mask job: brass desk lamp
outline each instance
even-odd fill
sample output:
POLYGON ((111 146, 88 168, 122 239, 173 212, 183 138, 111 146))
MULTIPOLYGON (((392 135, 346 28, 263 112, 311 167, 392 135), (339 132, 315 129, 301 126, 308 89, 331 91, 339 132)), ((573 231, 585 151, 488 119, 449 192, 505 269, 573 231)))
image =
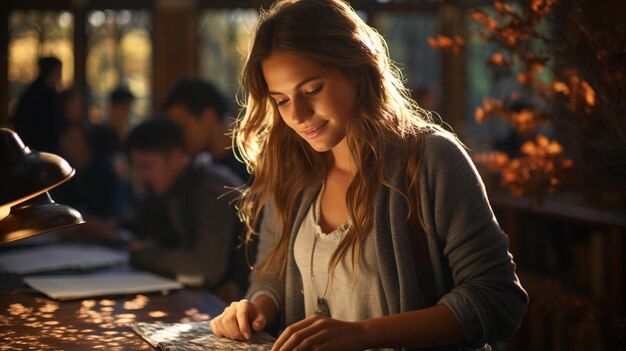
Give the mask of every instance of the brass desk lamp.
POLYGON ((74 209, 54 202, 47 191, 65 182, 75 174, 75 170, 62 158, 54 154, 29 149, 21 140, 17 134, 10 129, 0 128, 0 243, 10 242, 49 231, 83 223, 84 221, 80 213, 74 209))

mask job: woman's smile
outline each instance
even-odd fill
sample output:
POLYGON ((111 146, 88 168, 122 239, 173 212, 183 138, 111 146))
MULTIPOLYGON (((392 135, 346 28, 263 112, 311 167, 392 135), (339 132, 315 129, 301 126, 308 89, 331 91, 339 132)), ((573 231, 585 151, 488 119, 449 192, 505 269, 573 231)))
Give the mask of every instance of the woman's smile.
POLYGON ((323 133, 326 128, 328 121, 323 121, 323 122, 313 127, 305 129, 302 133, 306 139, 312 139, 323 133))

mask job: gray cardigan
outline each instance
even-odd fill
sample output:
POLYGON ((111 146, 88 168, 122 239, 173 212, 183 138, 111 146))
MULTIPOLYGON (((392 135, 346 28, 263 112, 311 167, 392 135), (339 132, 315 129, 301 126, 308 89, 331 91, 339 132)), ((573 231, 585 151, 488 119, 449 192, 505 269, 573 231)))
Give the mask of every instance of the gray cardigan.
MULTIPOLYGON (((467 342, 462 346, 475 348, 507 337, 517 329, 525 313, 528 299, 515 273, 515 266, 508 250, 508 238, 500 229, 489 204, 483 183, 470 158, 456 140, 446 134, 438 132, 424 136, 420 178, 420 204, 433 266, 438 302, 446 304, 453 312, 460 324, 467 342)), ((406 202, 397 192, 381 185, 376 192, 374 224, 379 268, 390 315, 422 308, 408 233, 406 202)), ((247 296, 252 298, 262 292, 270 295, 278 304, 283 314, 284 326, 305 318, 301 278, 293 256, 293 248, 295 237, 318 188, 304 194, 292 227, 285 280, 283 284, 275 276, 267 273, 261 281, 253 271, 247 296)), ((271 202, 266 205, 259 235, 257 262, 262 262, 279 239, 280 227, 271 202)), ((387 158, 386 175, 394 186, 404 188, 405 169, 400 156, 387 158)), ((393 156, 408 150, 393 150, 393 156)))

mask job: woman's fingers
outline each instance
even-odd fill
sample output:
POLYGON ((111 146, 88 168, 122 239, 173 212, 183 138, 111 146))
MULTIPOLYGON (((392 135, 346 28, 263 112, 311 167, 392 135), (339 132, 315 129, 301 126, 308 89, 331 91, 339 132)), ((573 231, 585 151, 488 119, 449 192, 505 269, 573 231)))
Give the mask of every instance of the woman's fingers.
POLYGON ((252 328, 253 326, 254 331, 260 331, 264 329, 267 322, 265 317, 260 313, 257 313, 257 314, 252 323, 252 328))
POLYGON ((285 350, 290 350, 316 331, 316 328, 310 328, 315 322, 325 318, 318 315, 315 315, 295 323, 286 328, 281 334, 272 347, 272 351, 285 350))
POLYGON ((288 350, 300 351, 311 350, 315 347, 321 345, 323 341, 327 338, 328 331, 319 325, 314 323, 296 332, 292 333, 279 350, 283 351, 288 350))
POLYGON ((363 350, 363 330, 356 323, 337 320, 317 315, 308 318, 296 323, 285 329, 273 346, 272 351, 303 351, 307 350, 334 351, 342 351, 363 350))
POLYGON ((222 324, 225 329, 225 333, 224 333, 227 338, 238 340, 243 340, 243 335, 239 327, 239 324, 237 320, 237 302, 233 302, 230 306, 225 309, 222 324))
MULTIPOLYGON (((211 328, 216 336, 224 337, 237 340, 246 340, 251 338, 251 333, 250 320, 253 319, 255 323, 264 325, 265 318, 259 314, 253 304, 252 304, 246 299, 240 301, 231 303, 228 307, 226 307, 223 313, 216 317, 211 322, 211 328)), ((252 327, 256 330, 260 330, 254 326, 252 327)))
POLYGON ((250 339, 251 335, 250 329, 249 318, 250 309, 249 304, 247 300, 243 300, 237 303, 238 308, 235 313, 236 315, 236 319, 238 326, 240 332, 245 339, 250 339))
POLYGON ((210 320, 210 327, 214 334, 215 335, 219 337, 222 337, 223 335, 221 325, 218 325, 219 321, 221 318, 221 313, 220 315, 210 320))

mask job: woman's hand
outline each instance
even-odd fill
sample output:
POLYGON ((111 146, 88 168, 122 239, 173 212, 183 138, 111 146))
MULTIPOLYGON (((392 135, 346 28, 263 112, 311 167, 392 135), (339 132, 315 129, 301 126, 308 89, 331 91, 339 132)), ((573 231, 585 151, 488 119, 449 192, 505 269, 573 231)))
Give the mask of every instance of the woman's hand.
POLYGON ((247 340, 251 338, 251 329, 255 331, 260 331, 265 327, 267 320, 265 316, 254 304, 244 299, 237 302, 232 302, 231 305, 225 308, 222 314, 214 318, 210 321, 210 325, 213 332, 216 336, 237 340, 247 340))
POLYGON ((295 350, 299 351, 310 350, 340 350, 344 351, 353 350, 361 350, 367 347, 363 344, 364 338, 363 336, 364 330, 361 324, 357 322, 348 322, 332 319, 319 315, 314 315, 287 327, 274 344, 272 351, 282 351, 295 350))

